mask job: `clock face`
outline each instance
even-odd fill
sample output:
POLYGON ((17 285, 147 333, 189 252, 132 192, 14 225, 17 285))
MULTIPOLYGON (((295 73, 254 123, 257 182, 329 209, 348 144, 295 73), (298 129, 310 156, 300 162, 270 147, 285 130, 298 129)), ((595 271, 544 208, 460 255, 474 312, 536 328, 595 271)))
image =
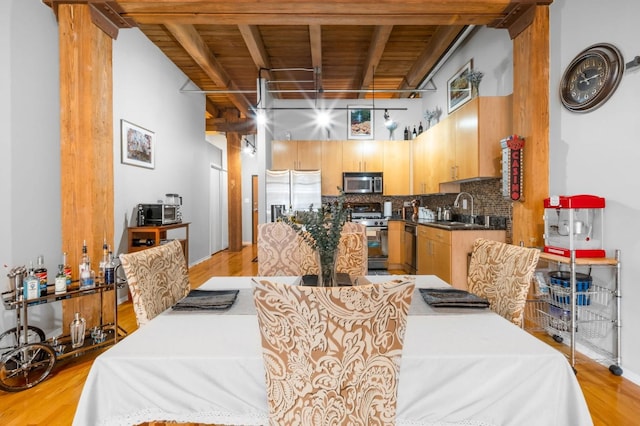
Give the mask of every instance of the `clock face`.
POLYGON ((575 57, 567 68, 562 78, 560 89, 560 95, 562 103, 567 109, 577 112, 586 112, 599 106, 611 96, 619 84, 623 71, 623 58, 618 49, 606 43, 589 47, 575 57))

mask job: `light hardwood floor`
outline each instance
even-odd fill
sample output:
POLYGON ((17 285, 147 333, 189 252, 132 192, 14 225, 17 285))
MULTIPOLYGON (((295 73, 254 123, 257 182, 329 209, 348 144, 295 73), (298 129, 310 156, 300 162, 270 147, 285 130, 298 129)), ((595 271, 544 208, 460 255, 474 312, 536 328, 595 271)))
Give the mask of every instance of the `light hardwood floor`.
MULTIPOLYGON (((96 351, 80 357, 61 361, 55 367, 49 378, 32 389, 16 393, 5 393, 0 390, 0 425, 6 426, 45 425, 66 425, 71 424, 82 387, 93 361, 100 352, 96 351)), ((577 377, 584 393, 596 426, 624 426, 638 425, 640 417, 640 388, 623 377, 613 376, 606 368, 581 357, 577 365, 577 377)), ((241 252, 231 253, 224 251, 213 256, 208 260, 192 267, 189 272, 192 287, 197 287, 212 276, 257 275, 257 263, 251 261, 257 256, 255 246, 245 246, 241 252)), ((136 329, 135 318, 131 305, 128 301, 120 306, 120 324, 130 332, 136 329)), ((545 335, 539 337, 551 344, 555 344, 552 339, 545 335)), ((160 426, 166 423, 154 422, 148 426, 160 426)))

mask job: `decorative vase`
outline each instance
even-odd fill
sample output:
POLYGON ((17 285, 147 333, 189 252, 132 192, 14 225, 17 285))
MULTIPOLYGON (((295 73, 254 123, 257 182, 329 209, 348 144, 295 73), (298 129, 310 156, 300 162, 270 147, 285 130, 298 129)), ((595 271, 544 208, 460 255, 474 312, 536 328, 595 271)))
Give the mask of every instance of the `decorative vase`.
POLYGON ((80 317, 80 313, 76 312, 73 320, 70 325, 70 330, 72 346, 73 349, 83 346, 84 342, 85 332, 86 326, 86 322, 84 318, 80 317))
POLYGON ((479 84, 477 83, 472 83, 471 86, 471 97, 474 98, 478 96, 479 94, 479 84))
POLYGON ((318 279, 318 286, 323 287, 330 287, 337 286, 336 272, 337 254, 337 249, 333 253, 319 253, 320 273, 318 279))

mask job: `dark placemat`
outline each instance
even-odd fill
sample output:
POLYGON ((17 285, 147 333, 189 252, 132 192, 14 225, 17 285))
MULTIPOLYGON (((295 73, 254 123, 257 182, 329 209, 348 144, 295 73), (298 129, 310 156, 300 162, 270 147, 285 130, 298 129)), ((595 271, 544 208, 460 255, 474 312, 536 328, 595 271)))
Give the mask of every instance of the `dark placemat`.
POLYGON ((239 290, 199 290, 191 290, 187 296, 175 304, 172 308, 179 311, 194 310, 222 310, 230 308, 236 300, 239 290))
POLYGON ((489 307, 489 303, 487 300, 476 295, 460 289, 420 289, 420 292, 425 302, 431 306, 436 307, 450 307, 473 308, 479 308, 483 309, 489 307))

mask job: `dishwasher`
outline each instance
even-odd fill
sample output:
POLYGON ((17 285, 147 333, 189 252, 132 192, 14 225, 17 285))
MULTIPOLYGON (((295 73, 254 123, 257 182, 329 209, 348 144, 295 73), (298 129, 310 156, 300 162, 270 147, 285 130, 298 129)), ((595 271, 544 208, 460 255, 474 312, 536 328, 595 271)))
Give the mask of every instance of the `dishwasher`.
POLYGON ((417 225, 409 223, 405 223, 404 232, 404 239, 405 243, 404 248, 404 267, 408 274, 415 274, 417 270, 416 254, 417 236, 417 225))

